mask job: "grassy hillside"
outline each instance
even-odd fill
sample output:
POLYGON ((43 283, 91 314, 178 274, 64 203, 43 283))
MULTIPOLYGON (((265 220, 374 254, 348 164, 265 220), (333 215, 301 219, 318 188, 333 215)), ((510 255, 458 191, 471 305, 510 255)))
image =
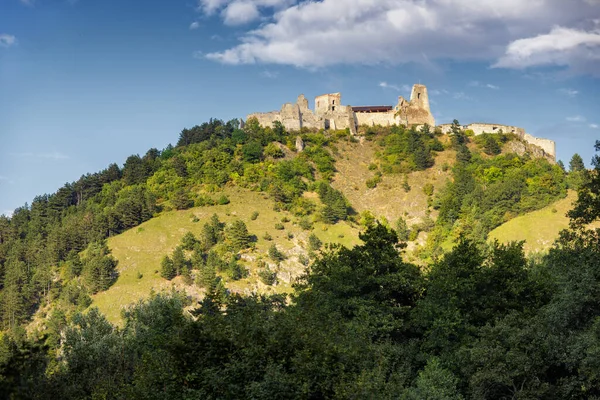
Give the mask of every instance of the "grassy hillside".
MULTIPOLYGON (((451 149, 437 154, 434 166, 425 170, 412 172, 407 175, 410 191, 405 191, 402 184, 404 176, 400 174, 384 174, 381 182, 373 189, 366 187, 366 181, 374 176, 374 172, 369 169, 369 165, 376 162, 376 152, 382 150, 375 141, 362 140, 358 143, 338 143, 339 153, 336 158, 337 172, 331 185, 342 192, 348 199, 357 212, 369 210, 377 217, 385 216, 391 223, 403 216, 409 225, 418 224, 426 214, 427 206, 427 197, 423 191, 423 187, 430 182, 436 190, 441 188, 450 176, 450 172, 445 166, 450 165, 454 162, 455 152, 451 149)), ((431 217, 435 218, 437 212, 433 212, 431 217)))
MULTIPOLYGON (((242 254, 241 263, 251 271, 249 278, 238 281, 226 281, 226 285, 229 290, 249 294, 254 291, 290 291, 292 279, 304 271, 304 267, 298 260, 298 255, 307 254, 307 239, 311 232, 304 230, 297 225, 294 217, 286 212, 277 212, 273 210, 274 202, 264 194, 237 188, 229 188, 224 191, 230 199, 230 204, 194 208, 186 210, 166 212, 122 234, 109 239, 108 243, 113 255, 118 261, 119 278, 110 289, 93 296, 92 307, 97 307, 112 322, 117 323, 120 319, 121 308, 147 296, 152 290, 159 291, 172 287, 185 288, 188 295, 197 300, 203 291, 194 285, 188 286, 183 284, 181 277, 168 281, 160 277, 160 262, 163 257, 172 252, 186 232, 191 232, 198 236, 202 227, 215 212, 224 223, 239 219, 245 222, 250 233, 257 237, 254 250, 249 250, 242 254), (269 262, 273 270, 278 271, 278 286, 268 287, 259 281, 256 269, 256 262, 261 259, 269 262), (274 243, 289 258, 278 267, 268 258, 267 250, 274 243), (285 216, 291 220, 284 224, 285 230, 275 230, 275 224, 282 221, 285 216), (256 220, 251 220, 250 216, 255 210, 260 213, 256 220), (274 238, 270 241, 263 238, 266 232, 274 238), (288 239, 288 233, 292 234, 294 238, 288 239)), ((323 243, 334 242, 350 247, 358 243, 358 228, 343 222, 333 225, 315 224, 312 231, 320 238, 323 243)))
MULTIPOLYGON (((533 253, 546 251, 558 237, 560 231, 567 228, 569 224, 569 220, 566 214, 572 207, 573 203, 578 197, 575 191, 570 190, 567 197, 542 209, 515 218, 505 223, 492 231, 489 235, 490 240, 496 239, 502 243, 506 243, 512 241, 525 241, 524 249, 528 253, 533 253)), ((598 227, 600 224, 594 224, 593 227, 598 227)))

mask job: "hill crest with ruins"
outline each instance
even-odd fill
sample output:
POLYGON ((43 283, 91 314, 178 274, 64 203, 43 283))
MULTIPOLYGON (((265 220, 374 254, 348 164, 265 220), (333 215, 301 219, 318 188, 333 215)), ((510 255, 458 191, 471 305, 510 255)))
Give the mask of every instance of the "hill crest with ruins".
MULTIPOLYGON (((299 130, 303 128, 307 128, 340 130, 349 129, 352 135, 356 135, 360 126, 390 126, 394 125, 417 126, 428 125, 436 128, 434 117, 431 112, 426 85, 414 84, 409 101, 399 95, 396 106, 387 105, 371 106, 353 106, 341 104, 341 93, 324 94, 316 97, 314 111, 309 108, 308 99, 302 94, 298 96, 296 103, 285 103, 279 111, 275 111, 249 114, 246 119, 256 118, 260 125, 271 127, 275 121, 279 121, 288 130, 299 130)), ((535 137, 527 133, 523 128, 508 125, 485 123, 474 123, 467 125, 463 125, 463 129, 471 129, 476 136, 485 133, 514 133, 523 140, 542 149, 545 153, 555 159, 556 155, 556 146, 554 141, 547 139, 535 137)), ((445 134, 450 133, 451 123, 437 126, 445 134)))

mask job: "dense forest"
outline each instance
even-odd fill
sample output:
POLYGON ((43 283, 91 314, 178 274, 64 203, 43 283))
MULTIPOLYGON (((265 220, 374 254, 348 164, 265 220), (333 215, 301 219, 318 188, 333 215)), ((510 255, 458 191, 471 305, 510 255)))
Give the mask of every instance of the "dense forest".
POLYGON ((191 237, 186 249, 195 252, 189 264, 180 249, 163 260, 161 275, 166 279, 189 274, 190 269, 203 268, 197 283, 207 291, 203 303, 191 312, 183 311, 189 301, 180 293, 156 294, 123 312, 124 327, 114 327, 92 307, 90 295, 108 289, 118 276, 117 262, 111 255, 104 239, 136 226, 163 211, 228 202, 218 190, 228 184, 267 193, 278 207, 298 217, 330 223, 357 217, 343 194, 329 185, 335 174, 336 142, 356 140, 345 131, 288 133, 280 124, 264 129, 251 119, 242 129, 237 122, 213 120, 181 132, 177 146, 130 156, 121 168, 115 164, 98 173, 85 175, 50 195, 39 196, 8 218, 0 217, 0 315, 3 332, 0 338, 0 392, 16 398, 380 398, 592 398, 600 395, 595 354, 600 348, 598 333, 598 232, 585 231, 584 226, 600 216, 600 158, 594 158, 595 170, 590 174, 574 156, 568 174, 558 165, 524 155, 501 153, 508 136, 492 135, 474 138, 457 128, 445 146, 436 132, 395 127, 383 133, 366 132, 384 144, 380 162, 382 173, 403 173, 432 167, 437 152, 452 149, 457 153, 451 181, 431 199, 431 208, 440 210, 423 257, 431 262, 425 269, 402 261, 405 232, 372 222, 361 235, 363 244, 351 249, 333 245, 317 254, 290 297, 282 295, 244 297, 226 292, 214 273, 226 271, 231 279, 242 279, 245 272, 233 261, 218 259, 212 247, 223 242, 234 252, 248 245, 250 235, 241 221, 226 228, 214 218, 198 244, 191 237), (567 187, 579 189, 579 201, 571 214, 572 224, 545 257, 527 260, 520 243, 485 245, 485 237, 492 228, 517 215, 544 206, 565 195, 567 187), (26 335, 24 326, 40 307, 51 307, 42 336, 26 335), (451 235, 456 236, 456 248, 444 255, 439 243, 451 235), (319 204, 301 195, 308 190, 318 194, 319 204), (304 151, 296 153, 296 136, 301 136, 304 151))

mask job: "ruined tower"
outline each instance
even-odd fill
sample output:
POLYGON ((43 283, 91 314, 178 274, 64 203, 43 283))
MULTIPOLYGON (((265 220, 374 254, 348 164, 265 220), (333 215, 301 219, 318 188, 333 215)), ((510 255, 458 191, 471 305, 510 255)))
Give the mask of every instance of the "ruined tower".
POLYGON ((315 97, 315 111, 316 115, 322 115, 328 112, 334 112, 340 108, 341 104, 341 93, 333 93, 329 94, 326 94, 315 97))
POLYGON ((426 85, 414 84, 412 90, 410 100, 408 103, 404 98, 399 97, 398 105, 395 107, 397 117, 401 120, 399 122, 407 125, 420 125, 427 124, 432 127, 435 126, 435 121, 431 113, 426 85))

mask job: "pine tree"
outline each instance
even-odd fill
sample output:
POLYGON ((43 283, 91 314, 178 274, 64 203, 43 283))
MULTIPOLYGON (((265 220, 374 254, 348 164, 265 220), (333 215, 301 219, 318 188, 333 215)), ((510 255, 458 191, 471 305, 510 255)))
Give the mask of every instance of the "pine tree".
POLYGON ((161 276, 166 279, 169 280, 173 279, 176 275, 176 271, 172 260, 169 256, 164 256, 161 262, 161 276))
POLYGON ((235 251, 239 251, 248 247, 250 242, 250 236, 246 225, 243 221, 239 220, 235 220, 231 225, 229 225, 226 231, 226 237, 235 251))
POLYGON ((176 276, 180 275, 183 269, 187 267, 188 267, 188 262, 186 258, 182 246, 177 246, 173 253, 172 260, 172 261, 176 276))

